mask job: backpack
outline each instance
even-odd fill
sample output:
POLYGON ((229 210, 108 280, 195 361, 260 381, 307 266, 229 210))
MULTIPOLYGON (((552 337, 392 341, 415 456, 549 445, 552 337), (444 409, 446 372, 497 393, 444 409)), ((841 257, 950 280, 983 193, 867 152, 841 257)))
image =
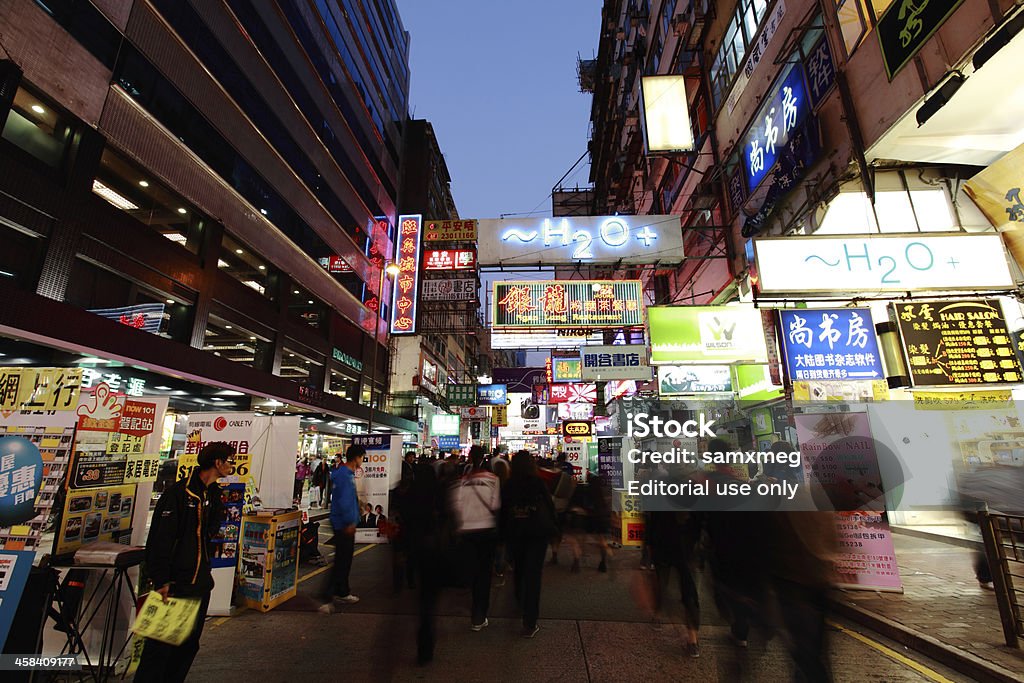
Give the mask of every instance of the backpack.
POLYGON ((521 495, 514 495, 509 501, 505 511, 504 527, 507 535, 510 539, 531 538, 550 538, 557 533, 557 526, 552 514, 550 504, 543 500, 542 496, 548 496, 546 489, 538 480, 539 485, 526 489, 521 489, 521 495))

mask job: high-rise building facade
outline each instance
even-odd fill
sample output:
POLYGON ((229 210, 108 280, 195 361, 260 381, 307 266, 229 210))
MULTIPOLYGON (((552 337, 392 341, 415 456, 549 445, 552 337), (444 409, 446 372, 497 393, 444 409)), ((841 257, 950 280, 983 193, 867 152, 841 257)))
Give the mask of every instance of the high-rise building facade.
MULTIPOLYGON (((88 357, 197 383, 198 406, 220 389, 245 396, 222 401, 248 409, 258 398, 409 430, 409 422, 380 414, 386 396, 388 280, 380 273, 393 252, 403 135, 408 105, 408 39, 393 0, 315 0, 292 2, 137 0, 130 2, 56 0, 6 3, 0 9, 3 38, 0 48, 0 236, 6 248, 0 251, 0 332, 8 345, 29 341, 73 364, 88 357)), ((13 346, 6 355, 23 353, 25 346, 13 346)))

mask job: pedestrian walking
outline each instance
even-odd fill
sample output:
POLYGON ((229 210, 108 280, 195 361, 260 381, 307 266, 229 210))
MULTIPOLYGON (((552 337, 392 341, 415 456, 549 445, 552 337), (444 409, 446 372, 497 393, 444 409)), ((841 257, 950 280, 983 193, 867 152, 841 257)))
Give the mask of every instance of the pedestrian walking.
POLYGON ((357 445, 350 445, 346 452, 346 464, 334 470, 331 476, 333 490, 330 515, 330 520, 335 533, 335 558, 330 584, 327 591, 325 604, 321 606, 320 611, 326 613, 334 613, 335 603, 348 604, 358 603, 359 598, 350 591, 349 577, 353 559, 356 527, 359 520, 359 509, 354 476, 355 470, 361 467, 366 451, 364 447, 357 445))
POLYGON ((456 529, 467 549, 467 554, 472 562, 472 590, 471 629, 477 632, 487 627, 492 573, 498 539, 497 528, 497 515, 501 508, 500 483, 498 477, 484 467, 485 452, 481 446, 477 445, 470 449, 470 470, 455 483, 450 490, 452 506, 456 520, 456 529))
POLYGON ((533 456, 525 449, 514 454, 510 464, 511 474, 505 489, 502 509, 503 531, 514 566, 515 595, 523 611, 523 637, 533 638, 539 630, 538 620, 543 566, 549 542, 556 533, 555 512, 551 497, 546 486, 539 476, 533 456))
POLYGON ((295 480, 293 495, 293 502, 296 506, 300 505, 305 481, 310 476, 310 470, 307 457, 301 457, 296 461, 295 480))
POLYGON ((663 606, 674 569, 678 579, 687 630, 686 650, 688 655, 695 658, 701 656, 698 636, 701 620, 698 590, 692 569, 694 552, 701 530, 699 517, 692 513, 684 512, 658 511, 645 514, 645 542, 648 548, 649 557, 656 571, 657 585, 655 596, 655 607, 660 610, 663 606))
POLYGON ((188 479, 176 482, 161 494, 154 512, 146 545, 145 567, 155 589, 165 600, 169 597, 191 598, 200 600, 199 613, 191 634, 179 647, 146 638, 134 680, 141 683, 184 681, 197 653, 212 589, 214 584, 210 564, 210 539, 219 529, 223 514, 221 491, 216 479, 229 475, 233 465, 235 450, 226 442, 212 442, 203 447, 197 455, 198 464, 188 479))

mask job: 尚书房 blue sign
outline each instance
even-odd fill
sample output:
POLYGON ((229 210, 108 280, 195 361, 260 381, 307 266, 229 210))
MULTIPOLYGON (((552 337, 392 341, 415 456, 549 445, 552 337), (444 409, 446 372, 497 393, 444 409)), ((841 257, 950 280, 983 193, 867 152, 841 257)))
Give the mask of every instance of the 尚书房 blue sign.
POLYGON ((477 405, 481 406, 492 405, 507 405, 507 385, 503 384, 491 384, 487 385, 477 385, 477 405))
POLYGON ((810 111, 810 104, 806 90, 803 67, 793 63, 778 84, 777 88, 761 107, 743 139, 743 158, 749 192, 753 192, 768 175, 789 143, 791 134, 800 128, 810 111))
POLYGON ((791 381, 824 380, 872 380, 885 378, 870 309, 844 308, 840 309, 805 309, 780 311, 781 337, 786 360, 787 373, 791 381))

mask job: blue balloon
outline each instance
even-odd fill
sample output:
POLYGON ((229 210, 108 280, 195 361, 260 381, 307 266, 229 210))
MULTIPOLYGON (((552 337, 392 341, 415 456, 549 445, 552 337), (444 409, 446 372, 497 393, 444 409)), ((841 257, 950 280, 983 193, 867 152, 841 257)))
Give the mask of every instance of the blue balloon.
POLYGON ((35 501, 41 488, 43 476, 43 461, 39 449, 27 438, 16 436, 0 436, 0 526, 5 527, 25 523, 36 516, 35 501))

